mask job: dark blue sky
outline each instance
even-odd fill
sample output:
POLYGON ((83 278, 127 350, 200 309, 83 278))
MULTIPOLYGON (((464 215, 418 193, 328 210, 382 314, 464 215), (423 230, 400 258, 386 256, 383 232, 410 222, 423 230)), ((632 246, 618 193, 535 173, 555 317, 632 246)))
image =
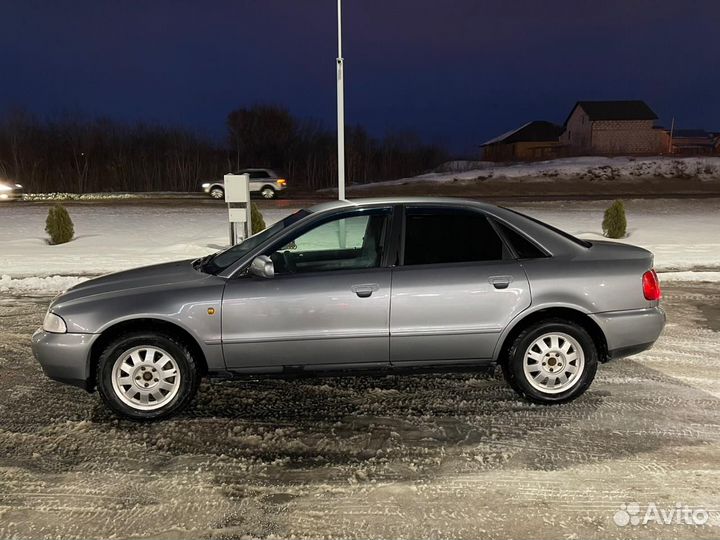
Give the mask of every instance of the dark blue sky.
MULTIPOLYGON (((720 129, 720 57, 718 39, 720 0, 544 0, 344 0, 347 122, 362 124, 376 135, 408 129, 459 152, 470 152, 480 142, 534 118, 562 122, 577 99, 645 99, 667 125, 674 115, 680 127, 720 129)), ((319 118, 330 128, 335 124, 335 0, 77 1, 3 0, 0 4, 0 110, 19 105, 41 115, 54 115, 70 109, 115 118, 187 125, 219 137, 224 134, 225 115, 233 108, 260 102, 286 105, 297 116, 319 118)))

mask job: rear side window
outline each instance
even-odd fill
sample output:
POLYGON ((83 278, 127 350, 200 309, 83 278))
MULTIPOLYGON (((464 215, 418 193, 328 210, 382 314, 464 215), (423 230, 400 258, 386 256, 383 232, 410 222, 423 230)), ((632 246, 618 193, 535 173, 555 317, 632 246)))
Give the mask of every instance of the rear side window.
POLYGON ((249 174, 250 179, 259 179, 270 178, 269 174, 265 171, 251 171, 249 174))
POLYGON ((522 259, 541 258, 548 257, 545 253, 533 243, 524 236, 507 226, 499 222, 495 221, 496 224, 507 241, 513 248, 518 258, 522 259))
POLYGON ((404 265, 438 264, 502 260, 504 256, 503 243, 485 216, 479 213, 460 209, 422 208, 409 208, 406 212, 404 254, 404 265))

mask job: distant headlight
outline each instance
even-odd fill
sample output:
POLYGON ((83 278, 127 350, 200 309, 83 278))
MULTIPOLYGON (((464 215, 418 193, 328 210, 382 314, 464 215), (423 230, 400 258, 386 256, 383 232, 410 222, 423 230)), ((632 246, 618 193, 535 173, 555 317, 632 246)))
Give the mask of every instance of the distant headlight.
POLYGON ((57 333, 59 334, 67 332, 67 327, 65 321, 59 316, 51 312, 47 312, 43 324, 43 330, 50 333, 57 333))
POLYGON ((212 184, 208 183, 203 183, 201 187, 203 188, 207 188, 212 184))
POLYGON ((9 185, 1 183, 0 184, 0 191, 4 192, 11 191, 12 191, 13 188, 9 185))
POLYGON ((20 189, 21 189, 24 187, 20 184, 15 184, 15 188, 20 189))

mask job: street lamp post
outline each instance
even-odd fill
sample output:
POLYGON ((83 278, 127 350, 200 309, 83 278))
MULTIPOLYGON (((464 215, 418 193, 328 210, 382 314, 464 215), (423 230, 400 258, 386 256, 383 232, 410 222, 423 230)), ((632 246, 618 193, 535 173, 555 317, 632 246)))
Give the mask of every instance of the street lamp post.
POLYGON ((338 46, 337 69, 337 137, 338 169, 338 196, 339 200, 345 200, 345 149, 344 108, 344 69, 342 51, 342 0, 338 0, 337 5, 338 27, 338 46))

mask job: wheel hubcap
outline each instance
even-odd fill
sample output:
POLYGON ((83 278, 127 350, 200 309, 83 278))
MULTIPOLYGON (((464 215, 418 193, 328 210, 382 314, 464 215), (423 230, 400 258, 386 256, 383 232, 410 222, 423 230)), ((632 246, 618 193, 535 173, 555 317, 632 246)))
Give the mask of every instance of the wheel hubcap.
POLYGON ((174 358, 168 353, 160 348, 149 346, 140 346, 129 350, 120 355, 114 365, 112 375, 112 381, 113 389, 120 400, 131 407, 140 410, 152 410, 160 408, 170 402, 176 395, 180 387, 181 376, 178 366, 174 358))
POLYGON ((217 189, 211 191, 211 197, 218 199, 223 198, 224 194, 225 193, 221 190, 217 189))
POLYGON ((529 346, 524 356, 523 367, 524 373, 529 384, 543 393, 554 394, 565 391, 576 385, 580 378, 584 369, 584 353, 582 348, 575 338, 565 333, 555 332, 542 335, 529 346))
POLYGON ((273 198, 274 194, 274 191, 271 189, 267 188, 262 191, 262 196, 267 199, 269 199, 273 198))

